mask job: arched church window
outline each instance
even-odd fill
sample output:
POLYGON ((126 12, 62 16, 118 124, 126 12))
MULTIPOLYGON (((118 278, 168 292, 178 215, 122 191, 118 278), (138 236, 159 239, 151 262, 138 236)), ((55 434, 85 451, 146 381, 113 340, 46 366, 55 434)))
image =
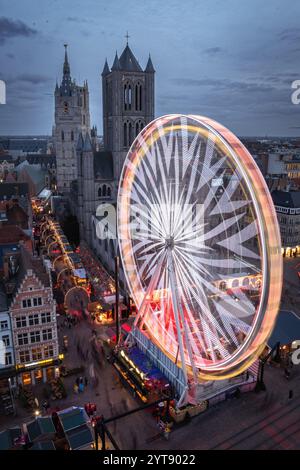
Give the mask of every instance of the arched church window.
POLYGON ((140 133, 144 126, 144 124, 142 120, 138 120, 137 122, 136 120, 135 129, 135 134, 136 136, 140 133))
POLYGON ((125 148, 128 148, 131 144, 133 140, 133 133, 134 129, 132 123, 128 120, 124 122, 123 129, 123 144, 125 148))
POLYGON ((61 138, 63 142, 64 140, 64 131, 61 131, 61 138))
POLYGON ((107 189, 107 196, 110 197, 111 197, 111 189, 109 186, 107 189))
POLYGON ((132 88, 130 83, 126 82, 124 85, 124 111, 131 110, 132 104, 132 88))
POLYGON ((71 134, 71 141, 74 141, 74 133, 72 129, 71 134))
POLYGON ((65 101, 64 104, 64 112, 67 113, 68 113, 68 102, 65 101))
POLYGON ((128 136, 128 146, 130 146, 132 142, 132 125, 129 121, 128 129, 129 127, 128 131, 129 129, 128 136))
POLYGON ((102 190, 101 185, 98 190, 98 197, 101 198, 102 196, 102 190))
POLYGON ((123 128, 123 146, 126 147, 127 147, 127 124, 125 121, 123 128))
POLYGON ((102 194, 104 197, 108 194, 106 192, 107 188, 105 184, 104 184, 102 188, 102 194))
POLYGON ((135 110, 137 111, 141 111, 142 109, 142 87, 141 83, 138 82, 135 86, 135 110))

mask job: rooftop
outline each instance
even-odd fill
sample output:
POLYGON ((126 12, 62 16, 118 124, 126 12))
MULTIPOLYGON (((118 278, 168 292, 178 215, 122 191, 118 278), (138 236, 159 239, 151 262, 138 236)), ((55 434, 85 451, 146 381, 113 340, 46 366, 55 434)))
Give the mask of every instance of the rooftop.
POLYGON ((26 425, 26 428, 29 439, 32 442, 37 439, 42 437, 46 437, 50 434, 55 434, 56 432, 53 422, 51 417, 37 417, 36 419, 26 425))
POLYGON ((274 190, 271 195, 275 206, 277 206, 289 208, 300 208, 300 191, 288 191, 290 192, 279 190, 274 190))
POLYGON ((28 183, 22 182, 23 183, 15 182, 9 183, 5 182, 0 184, 0 200, 8 200, 12 198, 14 196, 28 197, 29 191, 28 183))

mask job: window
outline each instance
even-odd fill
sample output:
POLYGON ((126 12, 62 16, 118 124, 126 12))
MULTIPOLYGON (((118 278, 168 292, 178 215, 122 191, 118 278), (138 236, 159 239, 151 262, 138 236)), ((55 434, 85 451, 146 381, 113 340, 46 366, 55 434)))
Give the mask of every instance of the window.
POLYGON ((16 326, 17 328, 26 327, 27 325, 26 317, 24 316, 20 316, 22 317, 16 317, 16 326))
POLYGON ((28 344, 28 333, 19 333, 17 337, 18 341, 18 345, 20 346, 28 344))
POLYGON ((111 189, 109 186, 107 189, 107 196, 110 197, 111 197, 111 189))
POLYGON ((144 124, 142 120, 138 120, 137 122, 136 120, 135 129, 135 134, 136 136, 140 133, 144 126, 144 124))
POLYGON ((0 329, 3 330, 8 329, 8 321, 6 320, 2 321, 0 323, 0 329))
POLYGON ((51 357, 53 357, 54 353, 54 349, 52 345, 48 345, 50 346, 45 346, 44 349, 44 357, 45 359, 51 357))
POLYGON ((61 140, 64 141, 64 131, 61 131, 61 140))
POLYGON ((30 354, 29 350, 24 350, 26 351, 20 351, 19 354, 20 363, 25 363, 30 361, 30 354))
POLYGON ((106 194, 106 186, 104 183, 102 190, 102 194, 105 198, 106 194))
POLYGON ((74 133, 72 129, 71 134, 71 141, 74 141, 74 133))
POLYGON ((99 187, 98 192, 98 197, 101 198, 102 196, 102 189, 103 188, 99 187))
POLYGON ((47 323, 51 322, 51 316, 50 312, 46 312, 48 313, 42 313, 41 316, 41 322, 43 323, 47 323))
MULTIPOLYGON (((39 315, 37 314, 32 314, 34 315, 29 315, 29 325, 31 326, 40 324, 39 323, 39 315)), ((34 300, 36 300, 35 298, 34 300)))
POLYGON ((142 85, 139 83, 138 82, 135 86, 135 110, 137 111, 141 111, 142 109, 142 85))
POLYGON ((51 340, 52 338, 52 329, 45 329, 47 330, 43 330, 42 333, 43 341, 51 340))
POLYGON ((5 355, 5 364, 6 366, 11 365, 12 365, 12 353, 10 352, 6 352, 5 355))
POLYGON ((31 304, 31 299, 24 299, 23 298, 22 303, 23 308, 27 308, 31 307, 32 303, 31 304))
POLYGON ((40 340, 40 331, 32 331, 34 332, 30 332, 30 337, 31 343, 33 343, 40 342, 41 338, 40 340))
POLYGON ((131 145, 132 141, 132 124, 130 121, 126 121, 124 124, 123 131, 123 143, 124 147, 128 147, 131 145))
POLYGON ((42 359, 42 352, 41 348, 33 348, 32 351, 32 360, 34 361, 42 359))
POLYGON ((33 298, 33 306, 41 306, 42 304, 42 298, 40 297, 36 298, 33 298))
POLYGON ((9 335, 3 335, 2 338, 2 340, 4 344, 4 346, 9 347, 10 345, 10 340, 9 335))
POLYGON ((65 101, 64 104, 64 112, 67 113, 68 113, 68 102, 65 101))
POLYGON ((126 111, 131 110, 132 102, 132 90, 131 86, 127 81, 124 86, 124 110, 126 111))

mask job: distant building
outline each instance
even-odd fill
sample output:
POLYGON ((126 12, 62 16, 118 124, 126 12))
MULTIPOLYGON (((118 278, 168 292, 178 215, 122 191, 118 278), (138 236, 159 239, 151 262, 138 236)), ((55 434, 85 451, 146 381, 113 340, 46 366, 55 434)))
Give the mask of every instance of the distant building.
POLYGON ((5 179, 8 173, 13 172, 15 164, 10 155, 0 155, 0 183, 2 183, 5 179))
POLYGON ((70 68, 67 53, 67 46, 65 46, 65 59, 63 67, 63 78, 60 86, 56 83, 55 94, 55 125, 53 130, 53 134, 55 145, 57 168, 57 188, 58 192, 65 194, 70 192, 70 186, 72 181, 77 179, 77 169, 76 146, 78 137, 81 132, 86 133, 90 133, 89 94, 87 81, 83 86, 77 85, 71 77, 70 68))
POLYGON ((0 137, 0 143, 4 151, 8 152, 11 156, 15 159, 22 156, 26 156, 28 154, 33 154, 47 153, 49 137, 29 136, 27 137, 21 136, 19 137, 15 136, 13 137, 0 137))
POLYGON ((0 278, 7 280, 15 274, 17 268, 18 256, 20 252, 22 243, 30 251, 32 251, 32 239, 23 229, 16 225, 11 225, 5 222, 0 224, 0 278))
POLYGON ((12 331, 11 323, 7 301, 6 295, 4 291, 0 285, 0 380, 1 382, 1 377, 5 376, 11 372, 14 368, 15 361, 14 360, 14 353, 12 331))
POLYGON ((10 277, 6 284, 6 290, 10 301, 9 310, 11 318, 15 353, 16 368, 18 373, 18 382, 24 385, 32 385, 50 380, 56 376, 56 368, 59 362, 59 354, 56 315, 56 306, 53 296, 51 278, 48 270, 41 259, 32 256, 26 249, 22 248, 19 258, 19 263, 15 275, 10 277))
POLYGON ((31 164, 25 159, 23 162, 16 166, 15 170, 18 176, 18 182, 24 182, 28 184, 29 192, 29 197, 35 197, 46 187, 49 180, 48 177, 48 173, 47 169, 42 167, 42 165, 38 164, 31 164))
POLYGON ((300 191, 289 191, 291 192, 276 190, 271 193, 277 216, 280 229, 283 255, 288 256, 292 256, 300 253, 300 191))

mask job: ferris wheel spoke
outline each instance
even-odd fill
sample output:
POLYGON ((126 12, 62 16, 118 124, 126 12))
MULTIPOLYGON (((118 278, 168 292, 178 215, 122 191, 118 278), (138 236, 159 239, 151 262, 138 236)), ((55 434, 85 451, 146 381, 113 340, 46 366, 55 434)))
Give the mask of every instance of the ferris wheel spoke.
MULTIPOLYGON (((220 223, 215 227, 208 232, 206 232, 204 237, 206 241, 219 235, 226 232, 228 229, 238 222, 241 218, 245 216, 245 211, 244 213, 238 214, 235 215, 227 219, 226 219, 220 223)), ((222 242, 217 243, 222 245, 222 242)), ((227 241, 230 238, 226 238, 227 241)))
POLYGON ((202 285, 198 285, 196 289, 191 286, 190 281, 179 266, 178 272, 181 272, 181 278, 185 287, 189 289, 190 293, 189 296, 193 304, 196 300, 201 311, 204 316, 202 315, 200 320, 202 324, 202 320, 206 317, 206 321, 205 331, 210 331, 210 340, 213 340, 214 348, 217 348, 220 354, 224 357, 228 356, 228 352, 222 344, 219 338, 219 336, 223 338, 229 343, 229 340, 224 329, 219 324, 211 313, 210 309, 206 301, 206 295, 201 286, 202 285), (213 327, 209 327, 210 324, 213 327))
POLYGON ((238 233, 235 233, 231 236, 222 241, 218 241, 218 245, 222 246, 239 256, 243 257, 248 257, 256 259, 260 259, 260 256, 256 253, 243 245, 243 243, 249 240, 257 235, 257 225, 256 221, 254 221, 248 225, 238 233))

